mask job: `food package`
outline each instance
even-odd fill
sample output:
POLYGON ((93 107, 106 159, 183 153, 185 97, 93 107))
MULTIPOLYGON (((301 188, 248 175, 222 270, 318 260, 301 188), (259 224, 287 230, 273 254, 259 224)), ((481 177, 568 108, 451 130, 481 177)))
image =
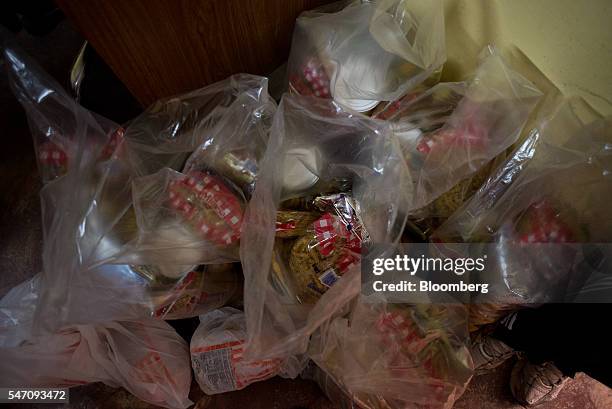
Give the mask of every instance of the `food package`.
MULTIPOLYGON (((121 127, 84 109, 20 50, 11 46, 4 50, 11 88, 26 110, 39 158, 47 143, 52 143, 64 151, 62 166, 51 169, 44 163, 40 163, 42 175, 49 181, 41 192, 44 241, 40 299, 34 321, 35 333, 54 332, 66 326, 166 315, 168 305, 179 299, 198 298, 197 293, 184 297, 186 291, 196 291, 206 284, 192 274, 200 264, 239 261, 237 237, 244 207, 245 193, 212 161, 209 168, 206 161, 200 160, 192 172, 214 176, 220 192, 214 196, 216 202, 197 197, 201 218, 192 221, 184 211, 184 206, 174 206, 178 197, 193 203, 192 187, 184 184, 168 185, 171 181, 182 178, 181 182, 191 183, 190 174, 179 174, 193 150, 206 143, 209 150, 238 151, 240 144, 251 139, 259 131, 266 135, 264 120, 272 115, 276 104, 267 97, 267 80, 262 77, 238 75, 196 91, 156 103, 125 127, 121 127), (224 147, 218 147, 226 137, 214 130, 236 133, 224 147), (214 234, 202 234, 204 217, 213 228, 214 234), (223 241, 229 231, 230 245, 223 241), (243 124, 232 128, 229 123, 243 124), (228 208, 234 212, 227 217, 228 208), (172 180, 165 175, 176 175, 172 180)), ((236 288, 236 275, 232 271, 221 283, 229 299, 236 288)), ((197 302, 198 307, 186 316, 197 316, 208 302, 197 302)), ((219 301, 209 305, 218 309, 219 301)))
MULTIPOLYGON (((450 242, 464 241, 475 243, 486 243, 494 249, 489 257, 486 271, 478 275, 477 280, 490 283, 491 291, 484 300, 475 299, 470 312, 470 326, 471 330, 496 321, 508 312, 524 305, 568 301, 568 296, 576 293, 594 270, 582 262, 590 260, 596 244, 609 242, 612 224, 608 204, 611 198, 609 174, 612 164, 609 152, 611 119, 582 114, 589 111, 582 100, 570 99, 559 104, 551 114, 539 119, 539 125, 531 131, 528 137, 491 176, 474 196, 447 220, 433 235, 435 240, 450 242)), ((605 246, 596 250, 605 259, 609 259, 609 249, 605 246)))
POLYGON ((241 272, 237 263, 228 263, 226 264, 206 265, 188 273, 177 283, 171 281, 169 285, 164 286, 162 282, 153 292, 154 306, 154 316, 163 319, 176 319, 196 316, 221 307, 242 294, 241 278, 241 272))
MULTIPOLYGON (((285 241, 278 243, 276 256, 280 258, 279 262, 288 261, 289 270, 296 292, 295 297, 302 303, 314 303, 352 266, 359 263, 362 244, 367 244, 370 240, 360 215, 361 210, 358 203, 346 194, 341 193, 327 196, 320 196, 314 200, 315 205, 320 206, 320 210, 336 210, 332 213, 327 211, 314 221, 304 233, 289 243, 285 241), (290 247, 289 252, 285 253, 286 247, 290 247)), ((283 276, 283 269, 276 265, 272 267, 279 278, 283 276)))
POLYGON ((172 265, 227 262, 238 261, 238 243, 243 221, 243 212, 255 186, 261 160, 264 154, 276 105, 266 92, 267 82, 264 78, 258 87, 246 88, 253 79, 249 76, 239 76, 250 80, 245 84, 238 82, 235 86, 244 88, 231 104, 220 112, 213 128, 209 128, 209 120, 204 120, 194 126, 193 133, 200 135, 200 143, 187 159, 180 172, 167 168, 135 180, 133 184, 133 200, 139 231, 138 241, 129 250, 126 256, 131 260, 145 259, 156 264, 165 263, 173 259, 172 265))
POLYGON ((32 334, 32 321, 40 285, 40 277, 36 276, 11 290, 0 302, 0 383, 6 387, 53 388, 66 388, 94 382, 102 382, 112 387, 123 387, 143 401, 168 408, 188 408, 192 403, 188 398, 191 382, 191 374, 188 362, 188 349, 184 340, 164 321, 151 318, 138 321, 112 322, 96 325, 84 325, 64 328, 57 332, 38 336, 32 334))
MULTIPOLYGON (((408 209, 408 197, 399 186, 411 186, 410 178, 397 143, 386 124, 345 111, 331 100, 285 94, 277 112, 256 188, 246 210, 240 245, 241 260, 245 277, 245 309, 249 339, 247 353, 251 359, 304 354, 309 335, 323 322, 343 308, 359 292, 360 254, 363 245, 369 242, 392 242, 400 238, 408 209)), ((293 377, 303 368, 294 367, 293 377)))
POLYGON ((302 13, 296 22, 288 65, 289 84, 291 92, 323 98, 330 98, 350 109, 360 112, 370 111, 383 101, 394 101, 411 89, 433 75, 442 66, 446 59, 444 32, 444 19, 442 2, 438 0, 424 2, 409 0, 383 0, 374 2, 351 1, 347 4, 337 3, 302 13))
POLYGON ((242 75, 235 78, 235 87, 241 91, 228 106, 216 106, 210 115, 214 115, 214 126, 210 126, 212 120, 207 117, 192 125, 191 133, 198 136, 199 146, 191 146, 192 152, 178 172, 167 167, 153 174, 141 177, 134 181, 133 200, 139 231, 139 239, 130 253, 131 258, 157 259, 156 264, 167 262, 169 258, 182 263, 195 264, 203 262, 212 263, 238 260, 238 243, 245 205, 254 188, 259 168, 259 163, 265 150, 276 105, 266 92, 267 82, 264 78, 259 82, 251 84, 256 77, 242 75))
POLYGON ((481 62, 473 76, 468 82, 454 83, 441 83, 424 92, 409 94, 379 115, 391 122, 395 133, 400 141, 408 165, 414 177, 414 206, 417 210, 412 212, 411 220, 420 222, 420 230, 430 235, 433 219, 445 219, 457 209, 481 184, 506 150, 517 141, 530 113, 542 95, 531 83, 509 67, 494 47, 488 47, 481 53, 481 62))
POLYGON ((333 401, 342 403, 348 396, 357 408, 372 409, 382 409, 411 407, 450 408, 463 392, 471 377, 473 365, 467 347, 467 311, 463 305, 403 304, 388 304, 381 300, 368 300, 361 296, 354 303, 347 318, 339 317, 321 326, 311 340, 308 355, 320 369, 315 379, 324 383, 324 390, 333 401))
POLYGON ((267 92, 267 88, 263 85, 259 87, 251 87, 244 90, 226 110, 213 132, 207 131, 206 123, 201 123, 198 127, 204 129, 198 134, 205 135, 200 140, 200 144, 189 157, 183 169, 184 173, 195 171, 213 171, 226 177, 243 191, 244 195, 249 198, 254 188, 261 161, 266 148, 272 121, 277 105, 267 92))
POLYGON ((139 232, 139 237, 130 247, 124 258, 132 263, 140 263, 143 259, 154 264, 187 265, 238 261, 238 245, 246 200, 241 190, 228 179, 219 174, 209 171, 191 171, 186 174, 166 168, 152 175, 138 178, 133 187, 133 200, 139 232))
POLYGON ((262 141, 255 136, 259 127, 265 130, 257 120, 253 120, 254 115, 262 115, 262 122, 273 115, 275 104, 267 95, 267 78, 246 74, 236 74, 226 79, 187 93, 157 101, 131 122, 124 136, 127 141, 128 159, 137 176, 149 175, 163 168, 181 170, 194 150, 223 150, 229 147, 235 150, 242 144, 252 146, 262 141), (228 144, 219 146, 219 139, 228 144), (253 109, 253 103, 257 103, 257 107, 253 109))
POLYGON ((283 359, 275 358, 271 359, 251 360, 244 357, 245 344, 247 339, 245 315, 242 311, 229 307, 225 307, 200 316, 200 324, 192 336, 190 348, 191 361, 196 380, 203 391, 210 395, 242 389, 254 382, 265 380, 277 375, 282 371, 283 359))

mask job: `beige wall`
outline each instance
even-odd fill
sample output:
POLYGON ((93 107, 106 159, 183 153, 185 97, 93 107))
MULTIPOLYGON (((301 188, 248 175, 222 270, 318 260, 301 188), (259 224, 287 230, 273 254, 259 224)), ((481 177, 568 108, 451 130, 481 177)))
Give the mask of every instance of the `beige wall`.
POLYGON ((455 80, 463 78, 473 69, 478 52, 488 43, 494 43, 509 57, 513 65, 522 65, 522 71, 543 90, 549 88, 546 77, 565 95, 577 95, 582 97, 600 113, 606 115, 612 114, 612 0, 445 0, 445 9, 448 62, 444 72, 444 80, 455 80))

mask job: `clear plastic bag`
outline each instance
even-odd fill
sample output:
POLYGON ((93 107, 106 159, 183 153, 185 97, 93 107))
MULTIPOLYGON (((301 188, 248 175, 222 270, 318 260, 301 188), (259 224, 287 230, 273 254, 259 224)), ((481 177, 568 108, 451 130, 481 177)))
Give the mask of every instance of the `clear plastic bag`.
MULTIPOLYGON (((201 171, 212 168, 216 173, 225 175, 230 181, 239 187, 248 199, 254 188, 261 161, 266 148, 273 117, 276 110, 276 103, 267 93, 267 87, 252 87, 238 95, 235 102, 227 109, 217 127, 205 137, 189 158, 183 170, 185 173, 193 171, 201 171)), ((197 128, 203 127, 201 122, 197 128)))
POLYGON ((188 362, 188 349, 185 341, 164 321, 153 319, 67 327, 55 333, 34 337, 31 332, 33 315, 41 282, 37 276, 16 287, 1 300, 0 339, 0 383, 5 387, 71 387, 93 382, 102 382, 112 387, 123 387, 145 402, 170 408, 186 408, 192 404, 188 398, 191 382, 191 374, 188 362))
MULTIPOLYGON (((168 207, 147 208, 138 192, 145 186, 145 179, 174 172, 167 167, 182 168, 190 152, 203 143, 198 152, 225 149, 218 146, 230 132, 234 133, 225 146, 230 152, 257 135, 264 120, 271 117, 275 105, 267 95, 267 80, 262 77, 239 75, 190 93, 156 103, 124 129, 87 111, 71 98, 31 60, 15 47, 7 47, 5 53, 11 86, 26 111, 37 149, 48 142, 60 146, 66 155, 65 166, 54 173, 41 164, 41 172, 50 180, 41 191, 44 240, 40 303, 35 319, 35 329, 53 332, 67 325, 133 319, 157 315, 166 316, 167 305, 175 305, 178 300, 195 297, 195 308, 188 316, 203 312, 203 307, 219 308, 219 300, 209 303, 197 295, 202 285, 201 276, 209 273, 195 268, 202 262, 238 261, 237 243, 230 249, 197 235, 187 223, 177 223, 178 214, 168 223, 153 224, 168 207)), ((237 275, 231 271, 225 279, 212 282, 226 288, 218 293, 229 299, 237 288, 237 275)), ((167 186, 157 184, 156 191, 167 193, 167 186)))
POLYGON ((269 103, 273 114, 274 103, 267 95, 267 78, 246 74, 236 74, 224 80, 185 94, 157 101, 130 123, 125 136, 129 146, 128 160, 133 166, 135 175, 140 176, 152 174, 163 168, 182 169, 191 152, 197 149, 219 149, 219 139, 227 138, 232 131, 237 133, 229 143, 231 147, 237 137, 243 144, 247 139, 238 132, 244 132, 245 126, 242 122, 252 120, 252 105, 254 101, 261 105, 258 112, 264 115, 264 110, 269 110, 269 103), (217 125, 224 120, 225 124, 218 130, 217 125))
POLYGON ((348 397, 360 408, 375 409, 420 406, 431 408, 450 408, 463 392, 472 375, 472 363, 467 346, 467 309, 461 305, 424 305, 387 304, 378 300, 366 300, 361 297, 354 304, 348 318, 337 318, 320 327, 311 340, 308 355, 322 370, 317 379, 326 382, 324 390, 333 394, 329 398, 342 402, 348 397))
POLYGON ((207 119, 196 126, 194 132, 202 136, 201 143, 187 160, 182 173, 166 168, 154 174, 136 179, 134 183, 133 196, 134 206, 139 229, 139 239, 128 252, 129 262, 137 262, 141 257, 156 264, 167 263, 174 265, 181 263, 193 264, 238 261, 238 244, 245 206, 255 186, 261 160, 267 144, 273 115, 276 110, 276 104, 268 95, 265 88, 250 89, 237 96, 235 100, 223 113, 212 130, 208 130, 207 119))
POLYGON ((97 187, 97 193, 88 203, 96 201, 97 205, 78 226, 84 233, 83 242, 88 235, 93 248, 90 263, 94 265, 105 262, 139 264, 158 264, 160 260, 169 265, 190 265, 211 262, 238 260, 236 249, 227 249, 226 245, 214 246, 210 240, 198 234, 185 223, 180 212, 175 212, 174 217, 165 213, 171 202, 168 174, 183 169, 193 150, 198 149, 190 161, 189 170, 213 171, 218 170, 222 150, 232 153, 250 142, 257 136, 257 142, 264 142, 275 107, 274 103, 267 94, 267 82, 265 78, 241 74, 184 95, 157 102, 129 124, 125 131, 124 138, 97 187), (187 248, 187 252, 175 253, 178 247, 187 248), (209 163, 202 155, 211 151, 217 152, 207 156, 209 163), (199 167, 192 165, 199 158, 199 167))
MULTIPOLYGON (((611 118, 599 118, 587 109, 583 101, 570 99, 557 106, 551 117, 541 118, 538 127, 532 130, 528 137, 492 175, 475 195, 455 213, 433 234, 435 240, 450 242, 459 241, 493 243, 500 258, 488 261, 487 275, 478 279, 489 282, 495 302, 472 304, 470 311, 470 325, 472 331, 483 325, 494 322, 509 311, 524 305, 560 300, 558 296, 572 293, 582 280, 580 276, 591 270, 575 264, 588 255, 589 249, 577 243, 598 243, 609 242, 612 223, 608 210, 612 192, 609 175, 612 164, 609 152, 611 118), (585 123, 583 111, 589 114, 585 123)), ((609 249, 604 246, 602 255, 609 260, 609 249)))
POLYGON ((339 385, 339 381, 310 361, 308 365, 300 375, 301 377, 315 382, 334 405, 339 409, 356 409, 354 408, 364 409, 368 409, 368 403, 360 402, 356 396, 352 396, 346 389, 339 385))
POLYGON ((290 89, 302 95, 311 95, 323 98, 333 98, 337 102, 359 112, 369 111, 382 101, 393 101, 432 75, 446 60, 444 36, 444 19, 442 2, 438 0, 424 2, 408 0, 382 0, 375 2, 352 1, 347 5, 338 3, 302 13, 296 22, 288 65, 290 89))
POLYGON ((16 347, 32 336, 32 324, 38 298, 40 287, 40 273, 9 290, 0 300, 0 348, 5 348, 16 347))
MULTIPOLYGON (((245 308, 249 338, 247 354, 251 359, 304 354, 309 335, 320 325, 356 296, 359 290, 360 254, 362 243, 369 241, 390 242, 398 240, 403 229, 408 206, 406 194, 397 187, 410 185, 409 176, 398 145, 385 123, 346 112, 331 100, 285 94, 275 119, 256 188, 246 210, 240 247, 241 259, 245 276, 245 308)), ((302 369, 295 367, 294 376, 302 369)))
POLYGON ((154 308, 153 316, 164 319, 176 319, 196 316, 221 307, 235 299, 240 298, 242 294, 242 287, 241 272, 238 265, 233 263, 209 265, 199 271, 191 271, 176 284, 172 283, 166 288, 157 289, 152 295, 154 308))
POLYGON ((96 164, 107 159, 111 146, 121 136, 122 131, 117 124, 90 112, 77 104, 55 80, 43 73, 37 65, 19 49, 9 44, 4 50, 5 65, 8 73, 10 87, 25 109, 32 134, 40 174, 44 183, 53 181, 68 173, 79 174, 84 179, 89 176, 86 171, 96 164))
POLYGON ((249 360, 244 357, 244 350, 247 338, 245 314, 241 311, 230 307, 226 307, 200 316, 200 324, 193 335, 190 346, 191 360, 196 380, 204 392, 208 394, 217 394, 242 389, 252 383, 268 379, 281 373, 284 360, 279 358, 255 360, 249 360))
POLYGON ((429 216, 448 217, 461 203, 470 189, 470 184, 478 184, 486 175, 487 165, 517 141, 530 113, 542 95, 531 83, 509 67, 494 48, 488 46, 481 55, 481 62, 474 75, 467 83, 441 83, 424 92, 406 96, 380 115, 389 120, 406 156, 406 160, 415 181, 414 194, 414 207, 419 210, 440 198, 433 206, 423 209, 422 213, 429 216), (439 197, 449 191, 446 197, 439 197))

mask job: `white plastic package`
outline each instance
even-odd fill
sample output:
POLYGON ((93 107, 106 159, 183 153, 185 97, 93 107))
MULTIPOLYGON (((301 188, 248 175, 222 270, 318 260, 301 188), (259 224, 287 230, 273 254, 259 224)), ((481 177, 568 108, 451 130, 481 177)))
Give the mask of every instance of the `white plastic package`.
POLYGON ((265 380, 281 373, 284 360, 279 358, 250 360, 244 357, 244 352, 247 340, 245 315, 242 311, 229 307, 225 307, 200 316, 200 324, 192 336, 190 348, 191 360, 196 380, 204 392, 208 394, 217 394, 242 389, 254 382, 265 380))

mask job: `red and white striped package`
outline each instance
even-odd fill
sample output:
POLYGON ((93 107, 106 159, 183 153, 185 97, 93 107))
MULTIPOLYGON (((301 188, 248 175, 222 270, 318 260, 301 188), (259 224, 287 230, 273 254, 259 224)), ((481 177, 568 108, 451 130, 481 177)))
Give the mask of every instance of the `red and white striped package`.
POLYGON ((330 87, 330 80, 325 68, 318 58, 314 57, 307 60, 307 62, 300 68, 299 72, 291 74, 289 80, 290 86, 293 91, 299 94, 309 96, 314 96, 322 98, 331 98, 330 87))
POLYGON ((219 245, 231 245, 239 239, 243 215, 242 201, 221 178, 208 172, 193 171, 179 180, 172 181, 169 186, 168 200, 171 207, 201 235, 219 245))
MULTIPOLYGON (((71 162, 67 148, 63 147, 61 143, 56 143, 51 140, 46 140, 38 145, 38 159, 39 167, 43 181, 47 182, 60 177, 67 173, 69 165, 71 162)), ((108 134, 108 141, 103 147, 98 159, 100 161, 105 161, 110 159, 113 155, 121 146, 123 142, 124 130, 122 127, 117 127, 113 132, 108 134)))
POLYGON ((243 355, 247 338, 245 317, 243 312, 230 307, 225 307, 200 316, 200 323, 191 340, 190 351, 192 365, 196 380, 203 391, 208 394, 217 394, 242 389, 252 383, 270 378, 280 373, 284 360, 279 358, 268 359, 246 360, 243 355))
POLYGON ((562 243, 575 241, 574 234, 568 224, 560 217, 559 213, 548 200, 544 199, 531 205, 523 216, 524 221, 518 225, 518 241, 523 244, 536 243, 562 243))
POLYGON ((343 273, 352 265, 359 262, 361 253, 362 241, 354 231, 349 231, 344 223, 341 221, 339 216, 332 215, 331 213, 325 213, 313 223, 313 227, 317 243, 316 244, 319 253, 323 256, 329 256, 335 250, 336 244, 336 240, 339 236, 344 239, 344 243, 340 249, 341 255, 336 262, 336 266, 339 272, 343 273))

